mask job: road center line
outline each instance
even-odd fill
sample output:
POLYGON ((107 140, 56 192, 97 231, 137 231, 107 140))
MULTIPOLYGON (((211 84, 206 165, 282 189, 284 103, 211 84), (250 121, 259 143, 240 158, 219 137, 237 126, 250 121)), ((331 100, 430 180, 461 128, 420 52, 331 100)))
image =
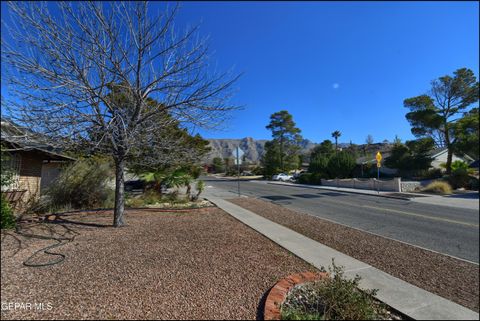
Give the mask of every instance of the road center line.
POLYGON ((361 205, 362 207, 369 208, 377 210, 382 210, 401 214, 406 215, 419 217, 437 221, 443 221, 445 222, 457 224, 471 227, 478 228, 479 226, 478 224, 470 223, 454 220, 443 218, 436 217, 425 215, 419 214, 403 211, 378 207, 366 205, 361 205))

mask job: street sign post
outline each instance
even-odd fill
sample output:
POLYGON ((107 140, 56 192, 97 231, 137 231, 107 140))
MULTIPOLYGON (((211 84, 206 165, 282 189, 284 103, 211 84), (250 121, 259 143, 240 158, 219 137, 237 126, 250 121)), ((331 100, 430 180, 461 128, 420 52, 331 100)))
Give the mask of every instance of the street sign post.
POLYGON ((379 179, 380 170, 381 164, 382 156, 380 152, 377 152, 376 156, 377 164, 377 179, 379 179))
POLYGON ((240 191, 240 170, 241 158, 244 154, 244 151, 237 146, 235 150, 233 151, 234 161, 237 166, 237 178, 238 194, 239 198, 241 196, 240 191))

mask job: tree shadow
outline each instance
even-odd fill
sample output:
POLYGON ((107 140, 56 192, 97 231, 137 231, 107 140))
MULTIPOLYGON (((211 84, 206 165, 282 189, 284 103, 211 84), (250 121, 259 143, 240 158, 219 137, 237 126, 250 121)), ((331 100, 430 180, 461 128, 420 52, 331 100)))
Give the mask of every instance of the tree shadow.
POLYGON ((95 211, 75 211, 62 213, 50 214, 40 217, 36 217, 28 221, 20 221, 14 230, 2 231, 2 251, 5 243, 6 250, 13 253, 7 257, 13 257, 23 250, 36 246, 36 240, 45 241, 53 241, 54 243, 33 252, 23 263, 23 265, 33 267, 53 265, 61 262, 66 258, 66 254, 52 252, 52 249, 62 246, 74 241, 77 236, 81 235, 83 231, 101 228, 106 228, 113 227, 113 225, 93 222, 87 217, 85 221, 73 220, 68 218, 80 213, 93 212, 95 211), (57 259, 44 263, 36 263, 40 256, 53 256, 57 259), (8 243, 10 237, 12 243, 8 243))

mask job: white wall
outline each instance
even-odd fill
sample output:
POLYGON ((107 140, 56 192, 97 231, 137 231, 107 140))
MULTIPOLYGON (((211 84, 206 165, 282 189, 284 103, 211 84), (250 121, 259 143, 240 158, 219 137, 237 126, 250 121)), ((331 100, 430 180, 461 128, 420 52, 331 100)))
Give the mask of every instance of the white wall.
MULTIPOLYGON (((445 151, 439 155, 432 161, 431 166, 434 168, 439 169, 443 169, 441 166, 442 163, 446 163, 447 161, 447 152, 445 151)), ((457 161, 455 160, 465 161, 465 160, 455 155, 453 155, 452 160, 452 162, 457 161)))

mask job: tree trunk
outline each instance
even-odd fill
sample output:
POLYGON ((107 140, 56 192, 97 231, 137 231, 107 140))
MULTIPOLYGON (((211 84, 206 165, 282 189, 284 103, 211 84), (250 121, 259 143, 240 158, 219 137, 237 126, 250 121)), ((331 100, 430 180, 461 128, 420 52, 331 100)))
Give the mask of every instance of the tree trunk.
POLYGON ((285 172, 284 163, 283 146, 283 136, 281 136, 280 139, 280 163, 282 172, 285 172))
POLYGON ((446 122, 444 123, 445 137, 445 141, 447 149, 447 155, 446 170, 446 174, 449 175, 451 174, 451 168, 452 158, 453 154, 452 145, 450 141, 449 130, 448 123, 446 122))
POLYGON ((114 221, 113 223, 114 227, 120 227, 124 225, 123 214, 124 216, 124 204, 125 200, 124 189, 124 177, 125 161, 122 157, 121 159, 116 159, 115 162, 116 177, 115 184, 115 196, 114 217, 114 221))
POLYGON ((447 155, 446 170, 446 174, 449 175, 451 174, 451 167, 453 154, 452 147, 450 146, 448 146, 447 155))

